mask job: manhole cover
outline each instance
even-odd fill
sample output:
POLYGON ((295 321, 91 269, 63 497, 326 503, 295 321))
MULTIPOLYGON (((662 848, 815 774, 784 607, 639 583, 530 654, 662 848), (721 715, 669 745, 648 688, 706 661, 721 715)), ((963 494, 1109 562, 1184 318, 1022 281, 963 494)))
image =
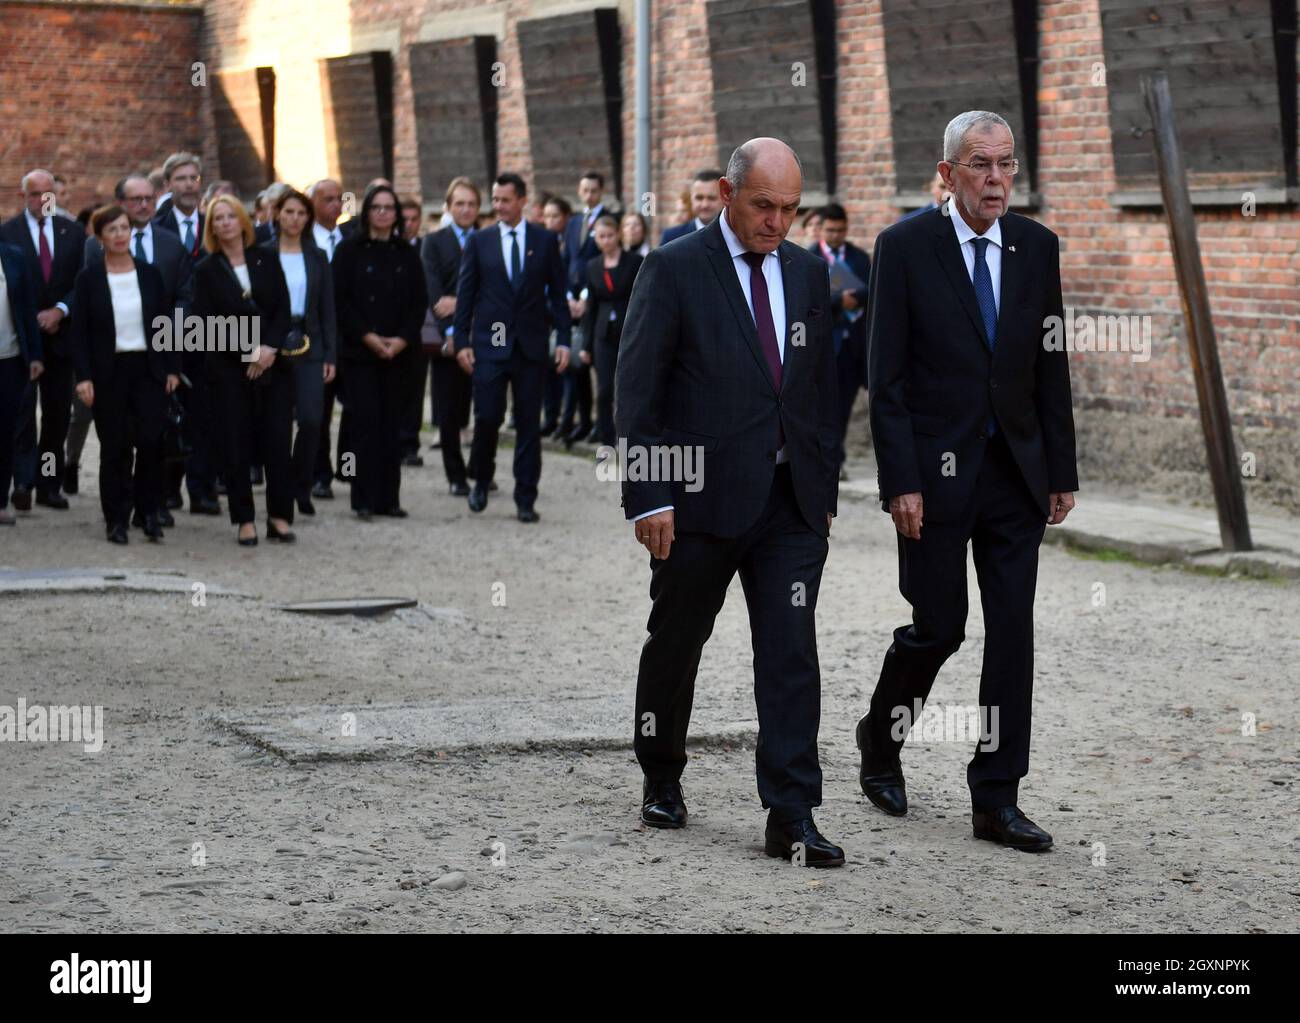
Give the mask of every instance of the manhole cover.
POLYGON ((372 616, 405 608, 417 607, 418 601, 414 598, 376 597, 366 598, 334 598, 295 602, 278 605, 279 609, 296 613, 331 615, 345 615, 372 616))

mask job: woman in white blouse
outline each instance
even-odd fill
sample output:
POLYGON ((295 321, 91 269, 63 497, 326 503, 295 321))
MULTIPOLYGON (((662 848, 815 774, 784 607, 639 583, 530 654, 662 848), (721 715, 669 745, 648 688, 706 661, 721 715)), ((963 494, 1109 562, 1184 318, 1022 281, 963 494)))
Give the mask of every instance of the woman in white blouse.
POLYGON ((109 542, 125 544, 132 497, 146 537, 155 542, 164 536, 156 513, 162 502, 161 446, 167 396, 179 385, 180 353, 173 343, 172 332, 157 329, 169 316, 163 280, 152 264, 134 259, 129 250, 131 225, 124 207, 112 205, 96 210, 90 223, 104 250, 104 262, 82 269, 74 286, 74 315, 70 320, 70 342, 76 373, 76 396, 91 409, 100 445, 99 493, 109 542), (134 447, 134 485, 128 489, 127 473, 134 447))

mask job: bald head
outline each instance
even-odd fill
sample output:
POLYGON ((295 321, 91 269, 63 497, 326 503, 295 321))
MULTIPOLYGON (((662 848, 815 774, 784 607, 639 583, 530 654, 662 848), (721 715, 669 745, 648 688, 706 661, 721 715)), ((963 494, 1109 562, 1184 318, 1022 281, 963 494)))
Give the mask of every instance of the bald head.
POLYGON ((802 187, 802 170, 797 154, 784 142, 775 138, 762 137, 748 140, 734 151, 728 163, 727 174, 720 182, 720 194, 727 213, 727 222, 748 251, 766 253, 774 251, 785 237, 798 211, 802 187))
POLYGON ((33 217, 38 219, 53 214, 55 206, 54 187, 54 177, 51 172, 43 169, 33 169, 23 176, 21 183, 22 193, 26 207, 33 217))

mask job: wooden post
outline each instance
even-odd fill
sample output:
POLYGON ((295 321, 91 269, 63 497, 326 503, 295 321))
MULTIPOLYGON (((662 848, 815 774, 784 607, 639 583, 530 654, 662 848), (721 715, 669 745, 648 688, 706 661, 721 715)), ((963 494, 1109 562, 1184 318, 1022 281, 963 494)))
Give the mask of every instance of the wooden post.
POLYGON ((1173 107, 1166 74, 1162 71, 1142 78, 1142 91, 1152 121, 1156 161, 1187 332, 1210 473, 1214 491, 1223 549, 1227 551, 1253 550, 1240 471, 1236 453, 1197 235, 1196 225, 1175 125, 1173 107))

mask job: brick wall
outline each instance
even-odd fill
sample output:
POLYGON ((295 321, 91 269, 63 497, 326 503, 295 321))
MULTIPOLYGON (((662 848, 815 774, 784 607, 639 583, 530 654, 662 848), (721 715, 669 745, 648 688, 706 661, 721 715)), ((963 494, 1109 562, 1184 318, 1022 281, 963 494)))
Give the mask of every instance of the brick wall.
POLYGON ((206 156, 214 151, 202 89, 191 86, 192 63, 199 58, 201 8, 157 3, 47 3, 0 1, 0 210, 6 218, 22 207, 17 193, 22 173, 41 165, 69 180, 71 212, 111 196, 114 183, 125 171, 158 166, 169 152, 186 147, 206 156))

